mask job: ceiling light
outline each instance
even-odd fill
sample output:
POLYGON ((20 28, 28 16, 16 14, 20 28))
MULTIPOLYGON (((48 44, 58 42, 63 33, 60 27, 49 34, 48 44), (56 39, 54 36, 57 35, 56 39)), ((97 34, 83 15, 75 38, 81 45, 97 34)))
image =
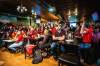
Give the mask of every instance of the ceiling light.
POLYGON ((69 9, 68 14, 69 15, 71 15, 71 11, 69 9))
POLYGON ((78 9, 76 7, 74 13, 77 17, 78 13, 78 9))
POLYGON ((23 13, 28 11, 26 7, 24 6, 23 5, 21 0, 20 3, 21 1, 20 5, 17 6, 17 10, 19 13, 23 13))

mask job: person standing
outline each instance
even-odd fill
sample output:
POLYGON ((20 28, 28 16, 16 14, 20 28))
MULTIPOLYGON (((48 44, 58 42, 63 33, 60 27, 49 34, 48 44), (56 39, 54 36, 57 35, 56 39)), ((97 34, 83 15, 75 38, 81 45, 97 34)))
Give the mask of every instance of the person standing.
POLYGON ((97 64, 96 66, 100 66, 100 51, 99 53, 100 47, 100 24, 98 22, 97 24, 99 25, 96 25, 94 34, 93 38, 93 42, 95 51, 96 58, 95 56, 96 59, 96 63, 97 61, 96 65, 97 64))
POLYGON ((93 64, 92 61, 93 56, 91 48, 92 48, 92 44, 93 32, 93 28, 90 27, 90 25, 86 25, 84 20, 83 23, 81 27, 80 33, 82 36, 82 43, 80 44, 81 56, 81 58, 85 61, 83 62, 89 65, 93 64))

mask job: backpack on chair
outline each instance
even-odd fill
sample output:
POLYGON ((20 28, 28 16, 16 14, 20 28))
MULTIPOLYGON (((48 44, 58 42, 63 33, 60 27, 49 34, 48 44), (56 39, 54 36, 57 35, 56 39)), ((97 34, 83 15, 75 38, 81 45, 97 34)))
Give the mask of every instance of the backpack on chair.
POLYGON ((38 50, 35 50, 32 62, 33 64, 37 64, 41 62, 42 62, 43 59, 42 54, 40 49, 36 49, 38 50))

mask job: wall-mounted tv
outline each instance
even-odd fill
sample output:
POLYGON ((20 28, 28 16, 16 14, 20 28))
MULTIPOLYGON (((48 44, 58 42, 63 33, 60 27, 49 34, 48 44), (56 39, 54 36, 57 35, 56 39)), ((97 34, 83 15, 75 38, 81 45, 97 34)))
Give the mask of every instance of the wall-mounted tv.
POLYGON ((69 17, 68 16, 68 21, 71 22, 78 22, 77 16, 73 15, 69 17))
POLYGON ((77 26, 76 22, 71 22, 70 25, 70 27, 76 27, 77 26))
POLYGON ((68 20, 71 28, 72 26, 75 27, 76 27, 76 25, 78 21, 78 20, 77 16, 73 15, 72 14, 69 18, 68 16, 68 20))

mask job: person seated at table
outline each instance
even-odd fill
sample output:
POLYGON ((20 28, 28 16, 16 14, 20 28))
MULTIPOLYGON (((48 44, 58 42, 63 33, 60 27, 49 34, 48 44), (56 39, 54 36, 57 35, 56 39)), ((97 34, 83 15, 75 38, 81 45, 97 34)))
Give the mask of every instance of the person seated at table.
POLYGON ((38 29, 38 33, 41 35, 43 35, 44 31, 44 27, 42 26, 41 25, 38 29))
POLYGON ((15 37, 17 33, 16 31, 13 31, 11 35, 11 39, 15 39, 15 37))
POLYGON ((36 29, 37 28, 30 27, 30 28, 28 32, 28 37, 29 41, 31 44, 35 44, 36 43, 35 39, 37 38, 38 33, 36 29))
POLYGON ((74 33, 74 37, 75 37, 77 43, 81 43, 82 41, 82 37, 80 33, 81 26, 79 25, 78 24, 74 33))
POLYGON ((49 42, 50 40, 51 42, 51 34, 48 28, 46 27, 45 26, 44 35, 40 36, 44 38, 43 39, 39 41, 39 47, 41 48, 43 48, 50 45, 48 44, 49 42))
POLYGON ((57 31, 56 27, 58 26, 56 25, 54 26, 53 24, 53 26, 50 31, 51 31, 52 35, 56 33, 57 31))
POLYGON ((8 48, 14 51, 16 51, 16 48, 22 46, 24 37, 23 38, 23 33, 22 35, 21 31, 18 31, 16 41, 15 39, 15 43, 11 44, 8 48))
POLYGON ((62 44, 64 43, 64 40, 65 40, 65 31, 58 26, 56 28, 57 31, 55 32, 55 34, 52 35, 52 39, 53 41, 51 45, 51 53, 54 57, 57 57, 57 51, 56 50, 57 50, 57 47, 60 45, 60 48, 59 49, 63 52, 65 52, 65 49, 63 45, 61 45, 62 44), (59 45, 58 43, 60 43, 59 45), (59 42, 57 43, 57 42, 59 42))

